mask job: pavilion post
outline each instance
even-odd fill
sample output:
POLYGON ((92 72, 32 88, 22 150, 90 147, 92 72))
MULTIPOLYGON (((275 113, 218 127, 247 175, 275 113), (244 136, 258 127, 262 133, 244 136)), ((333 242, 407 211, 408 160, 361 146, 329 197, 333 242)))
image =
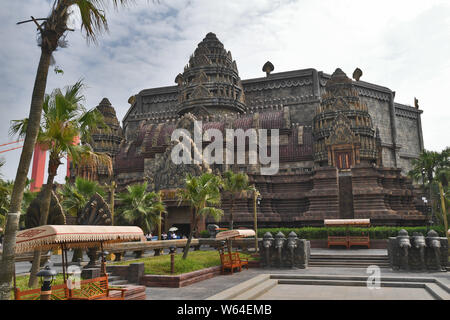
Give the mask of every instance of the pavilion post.
POLYGON ((65 264, 66 263, 65 258, 65 249, 64 244, 61 244, 61 249, 62 263, 63 279, 64 284, 66 281, 65 264))

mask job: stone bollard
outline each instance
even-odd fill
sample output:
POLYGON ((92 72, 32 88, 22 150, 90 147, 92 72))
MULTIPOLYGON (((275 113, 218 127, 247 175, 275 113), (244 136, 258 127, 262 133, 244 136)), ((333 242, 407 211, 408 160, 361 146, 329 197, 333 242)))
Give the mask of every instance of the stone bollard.
POLYGON ((286 240, 286 239, 283 233, 281 231, 276 234, 274 243, 274 247, 276 251, 277 259, 277 263, 279 267, 283 267, 283 263, 284 257, 283 253, 284 251, 284 247, 286 240))
POLYGON ((438 233, 434 230, 430 230, 427 235, 426 240, 427 249, 426 257, 427 267, 432 270, 442 271, 446 270, 445 266, 446 266, 448 242, 446 240, 448 239, 439 237, 438 233), (447 248, 442 248, 442 242, 444 242, 444 247, 447 243, 447 248), (440 240, 443 239, 444 241, 440 240))
POLYGON ((260 252, 261 252, 262 263, 264 267, 270 267, 271 265, 271 251, 273 244, 274 239, 271 233, 270 232, 266 232, 263 237, 263 240, 262 240, 260 252))
POLYGON ((403 269, 409 270, 409 257, 408 259, 409 250, 411 247, 410 239, 408 233, 405 229, 401 229, 398 234, 397 237, 398 245, 400 249, 400 268, 405 268, 403 269))
POLYGON ((426 269, 425 256, 426 243, 425 238, 421 233, 414 232, 412 236, 413 243, 412 244, 410 256, 410 265, 415 269, 424 270, 426 269))
POLYGON ((290 262, 290 267, 293 268, 295 267, 296 263, 296 257, 295 252, 298 246, 298 238, 296 233, 292 231, 291 231, 288 236, 287 243, 287 249, 289 256, 290 257, 286 257, 286 260, 290 262))

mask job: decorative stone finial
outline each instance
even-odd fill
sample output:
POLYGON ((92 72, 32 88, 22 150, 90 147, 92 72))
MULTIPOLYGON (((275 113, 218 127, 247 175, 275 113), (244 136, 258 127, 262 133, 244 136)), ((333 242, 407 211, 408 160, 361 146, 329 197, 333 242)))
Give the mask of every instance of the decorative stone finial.
POLYGON ((273 64, 269 61, 268 61, 263 65, 262 70, 262 71, 266 72, 266 76, 270 76, 269 75, 274 69, 274 68, 273 64))
POLYGON ((356 68, 354 71, 352 76, 355 81, 359 81, 360 78, 363 74, 362 70, 360 68, 356 68))

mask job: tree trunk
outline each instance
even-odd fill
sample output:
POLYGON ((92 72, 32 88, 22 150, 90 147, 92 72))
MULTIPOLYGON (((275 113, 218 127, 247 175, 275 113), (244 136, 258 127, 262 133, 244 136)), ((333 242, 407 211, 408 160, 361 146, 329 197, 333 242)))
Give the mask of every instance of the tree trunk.
POLYGON ((183 260, 187 258, 190 247, 190 244, 195 233, 197 228, 197 224, 195 211, 193 208, 192 213, 191 228, 187 242, 183 252, 183 256, 182 258, 183 260))
MULTIPOLYGON (((48 218, 50 206, 54 179, 56 175, 58 167, 60 163, 59 159, 51 156, 49 161, 48 176, 47 183, 44 188, 43 195, 40 207, 40 225, 46 225, 48 218)), ((35 250, 34 253, 32 265, 28 286, 32 289, 38 285, 38 280, 36 274, 39 270, 40 266, 41 254, 41 250, 35 250)))
MULTIPOLYGON (((11 197, 10 212, 15 213, 20 212, 22 200, 32 156, 40 126, 40 122, 49 66, 50 64, 51 52, 41 51, 41 55, 34 84, 26 134, 16 175, 13 190, 11 197)), ((0 300, 10 300, 10 289, 14 271, 16 234, 18 227, 19 220, 10 216, 5 225, 5 239, 3 245, 3 249, 2 260, 0 266, 0 300)))

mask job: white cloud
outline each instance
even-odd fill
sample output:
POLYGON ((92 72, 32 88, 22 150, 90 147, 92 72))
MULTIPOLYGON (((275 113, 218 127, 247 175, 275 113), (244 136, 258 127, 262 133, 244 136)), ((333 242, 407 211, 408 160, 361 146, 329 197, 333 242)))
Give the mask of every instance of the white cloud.
MULTIPOLYGON (((214 32, 236 59, 242 79, 262 76, 261 66, 269 59, 275 66, 275 72, 306 68, 315 68, 331 74, 338 66, 349 74, 358 66, 364 71, 363 80, 386 86, 396 91, 397 102, 412 104, 415 95, 425 113, 422 117, 425 147, 439 151, 448 145, 447 126, 450 116, 446 94, 449 86, 450 66, 450 6, 444 1, 358 1, 354 0, 336 1, 260 1, 219 1, 201 0, 195 1, 161 0, 157 1, 139 1, 137 6, 107 12, 110 32, 99 37, 98 45, 88 45, 78 29, 68 35, 69 47, 58 51, 55 55, 57 63, 64 71, 64 76, 56 75, 51 67, 46 91, 72 83, 83 77, 86 84, 86 106, 94 108, 103 97, 108 97, 114 106, 121 121, 128 108, 127 98, 143 89, 152 87, 172 85, 175 77, 183 68, 197 45, 209 31, 214 32)), ((0 109, 3 116, 0 120, 0 144, 8 140, 9 120, 28 116, 31 93, 39 56, 34 24, 15 25, 17 21, 26 19, 30 16, 45 17, 51 5, 51 1, 29 0, 26 4, 21 1, 9 1, 4 4, 0 13, 1 28, 0 39, 3 44, 0 48, 0 109)), ((4 154, 7 161, 3 174, 10 179, 14 179, 20 151, 16 150, 4 154)), ((63 181, 65 169, 61 167, 57 181, 63 181)), ((74 25, 79 29, 79 22, 74 15, 74 25)))

